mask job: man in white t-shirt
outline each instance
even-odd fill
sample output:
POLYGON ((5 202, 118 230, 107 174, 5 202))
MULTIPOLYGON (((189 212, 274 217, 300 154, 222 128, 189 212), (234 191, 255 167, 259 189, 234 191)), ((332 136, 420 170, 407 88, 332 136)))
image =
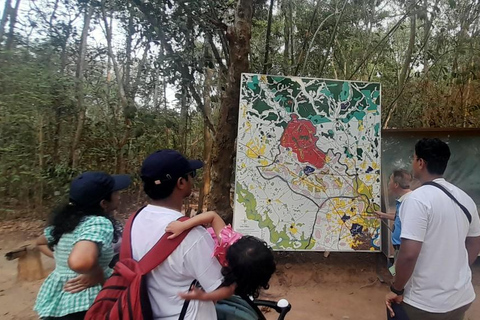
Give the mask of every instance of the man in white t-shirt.
MULTIPOLYGON (((175 150, 160 150, 148 156, 143 163, 141 173, 145 193, 149 196, 150 202, 135 218, 132 229, 132 253, 135 260, 141 259, 163 235, 168 224, 182 216, 181 210, 184 198, 190 195, 193 182, 197 170, 203 166, 203 162, 196 160, 188 160, 175 150)), ((221 267, 216 258, 213 257, 214 243, 209 233, 203 227, 194 227, 170 256, 147 276, 148 291, 154 319, 171 320, 178 320, 184 301, 178 296, 178 292, 187 292, 192 283, 196 279, 207 293, 218 288, 222 283, 221 267)), ((217 319, 214 302, 191 300, 184 319, 189 320, 197 319, 202 320, 217 319)))
POLYGON ((413 191, 400 207, 400 218, 402 226, 401 236, 402 242, 396 265, 396 275, 386 299, 387 306, 392 314, 392 304, 400 304, 410 320, 446 319, 451 320, 461 320, 475 298, 475 294, 471 279, 470 265, 474 262, 480 251, 480 221, 475 203, 464 191, 444 180, 443 175, 450 157, 450 151, 446 142, 436 139, 423 139, 417 142, 412 165, 414 176, 423 184, 433 181, 446 189, 461 204, 467 209, 471 216, 471 222, 459 205, 438 187, 431 185, 424 185, 413 191))

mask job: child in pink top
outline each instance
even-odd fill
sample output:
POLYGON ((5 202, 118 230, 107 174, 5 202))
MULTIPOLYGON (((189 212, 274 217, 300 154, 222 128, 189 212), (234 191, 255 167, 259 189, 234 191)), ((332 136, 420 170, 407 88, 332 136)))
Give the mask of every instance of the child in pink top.
POLYGON ((213 254, 222 266, 222 272, 224 279, 222 286, 209 294, 200 289, 196 288, 187 293, 180 293, 180 297, 189 300, 207 300, 216 301, 227 298, 235 294, 243 297, 250 296, 257 297, 261 288, 268 289, 268 283, 276 268, 272 250, 267 246, 266 242, 255 237, 249 236, 243 236, 239 233, 235 232, 230 225, 226 226, 222 218, 216 212, 208 211, 197 215, 183 222, 177 221, 172 222, 166 227, 166 232, 171 232, 169 239, 174 238, 186 230, 195 226, 210 224, 212 226, 208 230, 215 242, 215 246, 213 254))

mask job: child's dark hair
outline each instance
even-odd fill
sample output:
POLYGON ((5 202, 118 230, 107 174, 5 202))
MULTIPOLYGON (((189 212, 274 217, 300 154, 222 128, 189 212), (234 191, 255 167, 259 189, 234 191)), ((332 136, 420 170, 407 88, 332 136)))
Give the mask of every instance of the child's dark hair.
POLYGON ((269 281, 272 275, 275 271, 276 267, 272 250, 268 246, 266 242, 252 236, 244 236, 229 247, 227 251, 226 258, 228 266, 222 268, 222 273, 224 277, 223 285, 228 286, 234 283, 236 284, 235 294, 241 296, 252 296, 257 299, 260 288, 269 289, 269 281))
MULTIPOLYGON (((48 243, 49 248, 53 250, 53 247, 58 244, 59 241, 63 234, 69 233, 73 232, 83 219, 85 216, 101 216, 105 217, 111 221, 115 231, 113 241, 116 242, 121 235, 121 231, 118 227, 118 224, 110 214, 106 213, 100 205, 100 203, 90 206, 81 206, 71 202, 64 204, 53 211, 49 221, 49 226, 53 226, 51 233, 53 241, 48 243)), ((104 200, 111 201, 112 194, 108 194, 104 200)))

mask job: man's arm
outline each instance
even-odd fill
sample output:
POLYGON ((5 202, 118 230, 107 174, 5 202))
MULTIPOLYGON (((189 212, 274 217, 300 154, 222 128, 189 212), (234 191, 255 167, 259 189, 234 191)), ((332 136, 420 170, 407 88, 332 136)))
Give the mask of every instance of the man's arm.
POLYGON ((376 211, 374 212, 379 218, 384 219, 386 219, 394 221, 395 219, 395 212, 391 213, 385 213, 380 211, 376 211))
POLYGON ((412 275, 420 252, 422 247, 422 242, 413 240, 406 239, 402 238, 401 246, 398 257, 396 263, 396 273, 394 281, 393 286, 396 290, 403 290, 406 284, 412 275))
POLYGON ((468 252, 469 264, 470 266, 474 263, 480 252, 480 236, 476 237, 467 237, 465 242, 467 251, 468 252))

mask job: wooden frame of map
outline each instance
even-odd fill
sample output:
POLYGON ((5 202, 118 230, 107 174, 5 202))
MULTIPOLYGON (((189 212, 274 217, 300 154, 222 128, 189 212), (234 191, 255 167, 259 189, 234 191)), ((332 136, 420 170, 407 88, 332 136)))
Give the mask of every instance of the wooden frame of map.
POLYGON ((274 250, 357 251, 378 252, 381 248, 380 222, 373 212, 380 209, 381 87, 379 83, 251 74, 242 74, 237 145, 233 227, 238 232, 258 237, 266 241, 274 250))

